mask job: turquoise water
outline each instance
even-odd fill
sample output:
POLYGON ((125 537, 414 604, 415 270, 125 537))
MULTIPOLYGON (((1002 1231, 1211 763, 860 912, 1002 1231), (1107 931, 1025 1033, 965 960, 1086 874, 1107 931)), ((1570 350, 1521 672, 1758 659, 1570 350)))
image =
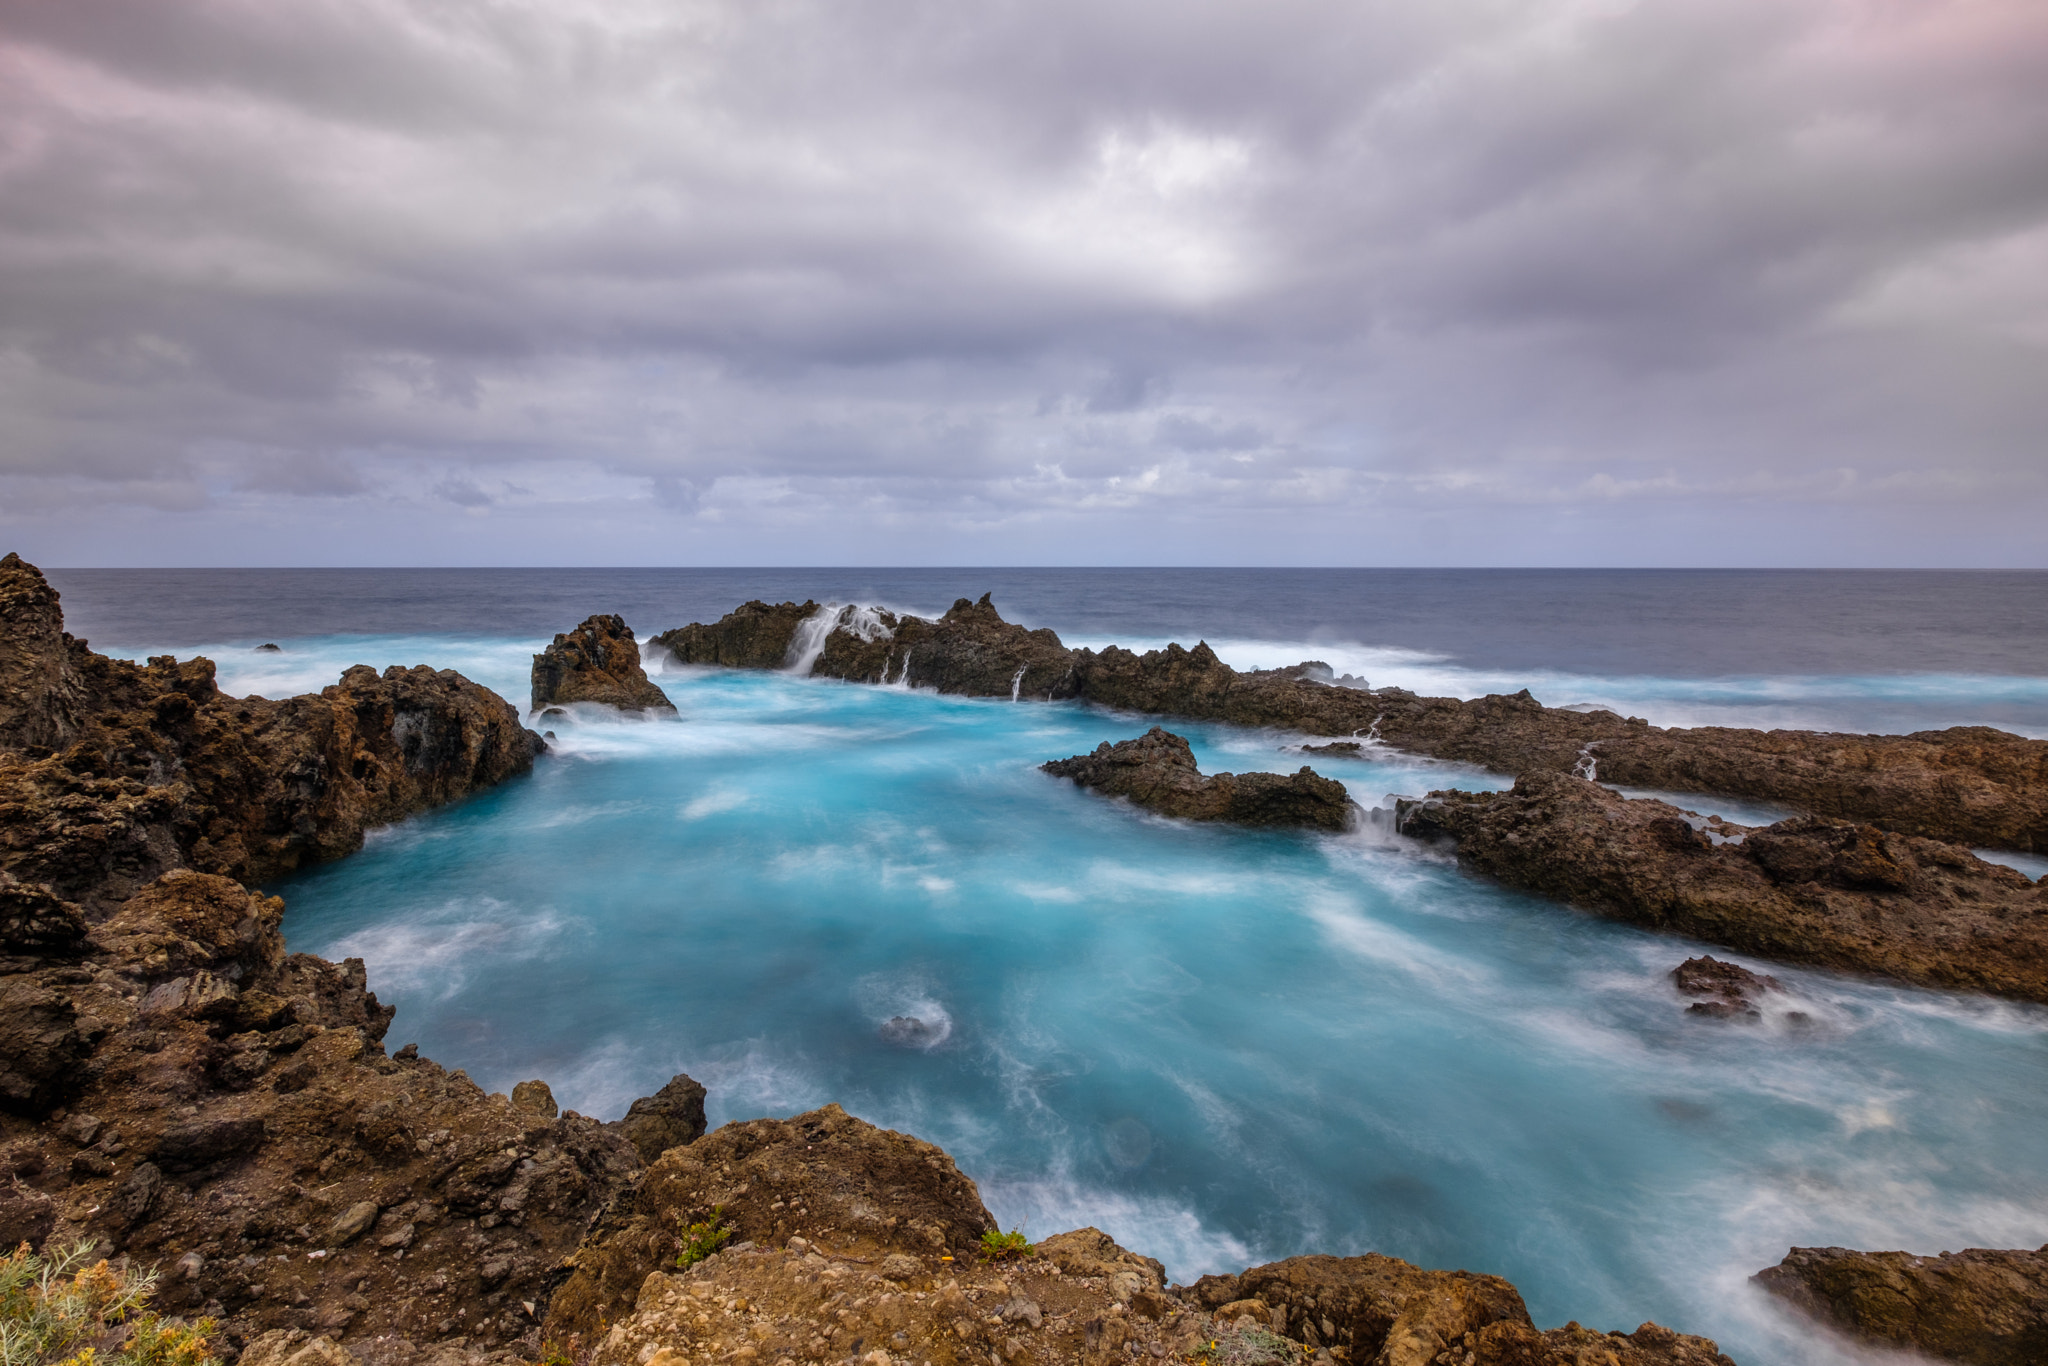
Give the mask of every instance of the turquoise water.
MULTIPOLYGON (((538 1075, 567 1106, 609 1118, 680 1070, 707 1084, 713 1123, 826 1103, 945 1145, 1004 1223, 1042 1234, 1089 1222, 1165 1262, 1178 1279, 1305 1251, 1378 1252, 1510 1276, 1540 1322, 1631 1328, 1647 1317, 1715 1337, 1745 1366, 1854 1360, 1779 1315, 1744 1283, 1795 1243, 1888 1247, 2036 1246, 2048 1236, 2048 1011, 1772 967, 1792 993, 1761 1028, 1689 1020, 1663 975, 1701 946, 1618 926, 1478 882, 1376 829, 1335 837, 1200 828, 1154 818, 1047 778, 1034 767, 1150 724, 1078 706, 976 701, 764 674, 693 671, 657 676, 681 710, 676 721, 576 720, 528 779, 376 835, 360 855, 282 884, 293 948, 368 960, 372 987, 400 1009, 391 1035, 499 1090, 538 1075), (922 1046, 889 1042, 882 1026, 902 1015, 927 1023, 922 1046)), ((462 670, 521 700, 530 640, 357 637, 289 642, 284 657, 221 654, 228 688, 278 695, 330 681, 345 663, 424 660, 462 670)), ((1502 781, 1441 764, 1317 761, 1369 808, 1391 793, 1502 781)), ((1204 770, 1293 769, 1286 736, 1186 726, 1204 770)))

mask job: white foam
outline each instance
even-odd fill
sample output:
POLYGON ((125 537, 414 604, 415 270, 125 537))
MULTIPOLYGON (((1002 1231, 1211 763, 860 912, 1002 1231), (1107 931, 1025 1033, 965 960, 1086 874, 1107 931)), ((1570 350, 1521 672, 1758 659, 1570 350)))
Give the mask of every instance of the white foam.
POLYGON ((330 960, 357 956, 364 959, 371 989, 411 994, 447 1001, 462 989, 474 969, 509 959, 530 959, 544 954, 572 922, 550 910, 524 913, 502 901, 487 897, 441 907, 414 918, 367 927, 317 949, 330 960))
POLYGON ((713 815, 742 809, 752 805, 754 800, 751 794, 743 789, 734 787, 718 787, 687 802, 678 811, 678 818, 684 821, 698 821, 713 815))

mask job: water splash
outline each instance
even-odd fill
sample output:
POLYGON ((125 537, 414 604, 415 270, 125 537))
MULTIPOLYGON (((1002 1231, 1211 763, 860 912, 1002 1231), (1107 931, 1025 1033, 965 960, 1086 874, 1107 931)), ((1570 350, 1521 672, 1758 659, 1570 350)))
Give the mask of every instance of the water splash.
POLYGON ((1027 670, 1026 667, 1020 667, 1013 678, 1010 700, 1013 704, 1020 700, 1021 684, 1027 670))

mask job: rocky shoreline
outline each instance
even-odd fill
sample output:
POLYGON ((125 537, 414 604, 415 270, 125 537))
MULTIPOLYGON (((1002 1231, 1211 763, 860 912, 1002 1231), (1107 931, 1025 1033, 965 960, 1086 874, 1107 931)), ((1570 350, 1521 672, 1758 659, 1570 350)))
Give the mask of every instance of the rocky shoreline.
POLYGON ((1342 784, 1319 775, 1306 765, 1293 775, 1261 773, 1201 775, 1185 738, 1155 726, 1144 736, 1114 744, 1104 742, 1092 753, 1044 763, 1040 770, 1110 796, 1125 797, 1140 806, 1171 817, 1202 821, 1220 821, 1254 827, 1292 827, 1343 831, 1360 809, 1350 800, 1342 784))
MULTIPOLYGON (((1497 1277, 1421 1269, 1384 1257, 1301 1257, 1176 1288, 1154 1263, 1089 1228, 1047 1239, 1030 1253, 1001 1239, 973 1183, 936 1147, 827 1109, 704 1132, 703 1088, 681 1076, 610 1124, 559 1110, 542 1082, 497 1096, 386 1038, 394 1013, 369 991, 362 963, 285 952, 281 902, 244 885, 359 848, 365 830, 525 775, 546 747, 502 698, 450 671, 354 668, 321 694, 278 701, 221 696, 207 660, 109 661, 64 633, 58 595, 12 554, 0 566, 0 1239, 51 1247, 81 1238, 161 1271, 160 1308, 218 1320, 216 1351, 254 1366, 805 1363, 857 1360, 864 1366, 1099 1366, 1165 1358, 1224 1366, 1566 1366, 1733 1366, 1711 1342, 1646 1323, 1629 1334, 1534 1328, 1515 1288, 1497 1277)), ((1218 675, 1205 650, 1093 656, 1003 621, 984 598, 934 623, 842 617, 813 642, 820 670, 994 696, 1105 696, 1112 680, 1218 675)), ((1342 787, 1312 773, 1202 778, 1178 737, 1156 730, 1127 769, 1165 774, 1168 799, 1236 812, 1242 788, 1269 787, 1245 811, 1324 825, 1342 787)), ((652 706, 631 634, 616 618, 593 617, 535 659, 536 700, 652 706)), ((759 667, 785 657, 814 608, 759 608, 654 639, 681 661, 759 667)), ((1915 850, 1910 863, 1945 888, 1994 885, 1915 850)), ((1302 677, 1250 676, 1251 692, 1346 693, 1302 677)), ((1816 1289, 1808 1310, 1848 1323, 1839 1301, 1816 1289)))

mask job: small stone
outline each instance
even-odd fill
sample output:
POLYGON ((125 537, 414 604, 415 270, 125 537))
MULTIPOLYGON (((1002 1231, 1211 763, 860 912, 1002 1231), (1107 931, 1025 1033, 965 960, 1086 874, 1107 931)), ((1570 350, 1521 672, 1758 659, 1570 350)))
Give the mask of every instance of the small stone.
POLYGON ((179 1258, 175 1264, 176 1269, 185 1280, 196 1280, 204 1268, 205 1259, 198 1251, 190 1251, 179 1258))
POLYGON ((330 1241, 337 1246, 346 1245, 370 1228, 375 1222, 380 1212, 380 1207, 375 1201, 363 1201, 350 1206, 332 1222, 328 1232, 330 1241))
POLYGON ((91 1145, 103 1124, 97 1117, 79 1111, 70 1115, 57 1127, 59 1135, 82 1147, 91 1145))
POLYGON ((880 1263, 879 1272, 886 1279, 897 1281, 907 1281, 922 1274, 923 1266, 917 1259, 903 1253, 897 1252, 886 1255, 880 1263))
POLYGON ((378 1240, 379 1245, 386 1249, 402 1249, 409 1246, 414 1238, 416 1225, 408 1221, 391 1232, 381 1236, 378 1240))

